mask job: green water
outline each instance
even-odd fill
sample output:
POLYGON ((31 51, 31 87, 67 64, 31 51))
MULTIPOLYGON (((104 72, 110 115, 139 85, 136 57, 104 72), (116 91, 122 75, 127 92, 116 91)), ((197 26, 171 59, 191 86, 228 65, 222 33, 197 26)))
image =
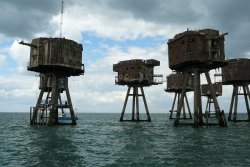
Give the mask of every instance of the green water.
POLYGON ((46 127, 33 127, 29 126, 29 114, 4 113, 0 113, 0 166, 45 166, 58 166, 62 167, 75 166, 88 166, 92 167, 101 166, 136 166, 140 167, 143 166, 207 166, 226 166, 248 166, 250 163, 250 122, 228 123, 228 128, 219 128, 215 126, 207 128, 200 128, 196 129, 185 126, 173 127, 173 122, 168 119, 168 115, 164 114, 151 114, 152 123, 144 122, 139 123, 129 122, 118 123, 119 118, 119 114, 78 114, 79 120, 77 126, 55 126, 50 128, 46 127))

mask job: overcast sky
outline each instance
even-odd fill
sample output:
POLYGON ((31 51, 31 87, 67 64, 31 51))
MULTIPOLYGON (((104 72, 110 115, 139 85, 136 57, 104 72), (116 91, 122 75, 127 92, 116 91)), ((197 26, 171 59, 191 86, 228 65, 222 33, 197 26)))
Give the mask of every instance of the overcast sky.
MULTIPOLYGON (((164 78, 172 72, 168 67, 168 58, 166 42, 176 34, 185 31, 187 28, 195 30, 206 28, 218 29, 221 33, 227 32, 229 33, 225 38, 225 52, 227 58, 249 58, 250 54, 250 42, 249 38, 250 22, 250 0, 244 0, 153 0, 65 0, 63 28, 63 35, 65 38, 72 39, 84 45, 83 56, 83 61, 86 70, 84 76, 75 77, 71 77, 69 85, 74 108, 79 112, 121 112, 127 87, 115 85, 114 80, 116 74, 112 70, 112 64, 116 63, 121 60, 136 59, 155 59, 161 61, 161 66, 155 68, 155 73, 163 74, 164 78)), ((61 0, 0 0, 0 93, 1 98, 0 103, 1 107, 0 112, 25 112, 29 111, 29 107, 35 105, 39 93, 37 73, 26 71, 27 62, 29 61, 29 48, 18 44, 18 41, 23 40, 28 42, 37 37, 59 37, 59 32, 61 0)), ((162 85, 154 86, 144 89, 147 99, 150 112, 169 112, 173 98, 173 94, 164 92, 166 82, 162 85)), ((232 86, 228 86, 223 89, 224 95, 218 99, 223 109, 227 112, 229 108, 232 86)), ((193 103, 192 94, 189 94, 191 104, 193 103)), ((129 106, 127 112, 130 112, 131 107, 129 106)))

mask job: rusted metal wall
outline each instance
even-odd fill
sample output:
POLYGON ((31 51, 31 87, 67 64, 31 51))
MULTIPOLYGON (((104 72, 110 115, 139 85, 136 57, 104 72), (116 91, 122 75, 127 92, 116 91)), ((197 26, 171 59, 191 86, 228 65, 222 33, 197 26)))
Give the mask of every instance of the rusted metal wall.
POLYGON ((82 52, 83 48, 81 44, 76 43, 75 41, 63 38, 35 38, 37 39, 33 39, 31 45, 34 47, 31 47, 30 54, 30 61, 28 66, 28 70, 32 71, 41 72, 46 72, 47 69, 51 70, 55 69, 58 70, 62 70, 66 69, 69 71, 71 71, 72 75, 79 75, 83 73, 82 64, 82 52))
MULTIPOLYGON (((168 76, 167 77, 167 89, 166 87, 165 91, 170 92, 181 92, 183 87, 184 77, 183 73, 174 73, 176 74, 171 74, 168 76)), ((186 87, 186 91, 193 91, 193 87, 194 79, 192 75, 189 76, 188 85, 186 87)))
MULTIPOLYGON (((48 80, 46 85, 45 92, 48 92, 52 90, 52 76, 48 76, 48 80)), ((64 78, 60 78, 59 81, 59 89, 61 93, 65 90, 65 87, 63 81, 64 78)), ((45 81, 45 75, 43 74, 38 75, 40 76, 39 89, 41 89, 45 81)))
POLYGON ((154 74, 154 66, 159 66, 160 64, 160 62, 156 60, 150 59, 148 60, 135 59, 131 60, 121 61, 119 63, 115 64, 113 64, 113 70, 114 72, 118 72, 118 74, 116 78, 116 84, 124 85, 131 84, 136 84, 147 85, 158 84, 154 79, 155 75, 154 74))
POLYGON ((228 60, 228 65, 222 68, 222 83, 225 84, 243 83, 250 83, 250 59, 231 59, 233 60, 228 60))
MULTIPOLYGON (((209 86, 208 84, 204 84, 202 85, 201 86, 201 92, 202 96, 211 96, 211 92, 210 91, 209 86)), ((222 94, 222 84, 220 83, 214 83, 212 84, 215 92, 216 97, 217 96, 221 96, 222 94)))
POLYGON ((204 30, 194 31, 190 31, 188 30, 182 33, 175 35, 174 38, 169 40, 168 43, 168 49, 169 65, 170 69, 174 70, 178 70, 183 67, 193 65, 201 62, 214 61, 220 61, 225 60, 224 45, 224 36, 228 33, 220 35, 219 31, 211 29, 202 29, 204 30))

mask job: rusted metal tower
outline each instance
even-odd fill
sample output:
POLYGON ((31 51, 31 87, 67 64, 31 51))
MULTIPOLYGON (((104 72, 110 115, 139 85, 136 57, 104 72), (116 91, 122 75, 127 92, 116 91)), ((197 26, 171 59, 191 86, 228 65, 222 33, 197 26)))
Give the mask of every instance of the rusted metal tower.
MULTIPOLYGON (((209 85, 208 84, 205 84, 201 85, 201 95, 205 97, 207 97, 207 101, 205 110, 205 114, 206 122, 209 120, 207 119, 213 115, 216 117, 216 107, 212 97, 212 95, 209 89, 209 85), (214 105, 214 110, 212 110, 212 105, 214 105)), ((214 83, 212 84, 215 92, 215 96, 217 97, 222 95, 222 84, 220 83, 214 83)))
MULTIPOLYGON (((173 113, 176 112, 177 112, 177 107, 179 103, 180 99, 180 95, 181 95, 184 78, 184 77, 183 73, 179 73, 181 72, 177 73, 174 73, 167 76, 167 87, 165 90, 166 92, 170 92, 175 93, 174 98, 170 112, 170 116, 169 119, 176 119, 174 118, 173 117, 173 113), (177 99, 177 103, 176 101, 177 99)), ((193 91, 193 83, 194 79, 191 75, 191 77, 189 77, 188 85, 187 86, 186 91, 184 94, 184 99, 185 99, 182 110, 183 115, 182 119, 187 119, 186 112, 186 108, 187 106, 188 115, 189 115, 188 119, 192 119, 192 116, 191 111, 189 105, 189 104, 186 93, 192 91, 193 91)))
POLYGON ((160 62, 156 60, 152 59, 144 60, 138 59, 134 59, 132 60, 120 61, 119 63, 115 64, 113 64, 113 71, 118 73, 118 74, 115 78, 115 83, 119 85, 126 85, 129 87, 128 88, 125 100, 120 118, 120 121, 151 121, 151 120, 146 99, 144 92, 143 87, 148 86, 162 84, 162 74, 158 75, 154 74, 154 66, 159 66, 160 62), (126 108, 129 96, 132 96, 132 116, 131 120, 124 120, 124 115, 126 108), (146 110, 147 118, 146 120, 141 120, 139 114, 139 99, 140 95, 143 99, 143 102, 146 110), (130 93, 131 87, 133 90, 131 95, 130 93), (139 94, 139 93, 139 88, 141 92, 141 94, 139 94))
POLYGON ((233 60, 228 60, 228 65, 222 68, 222 81, 223 85, 233 85, 233 89, 230 107, 228 118, 228 121, 234 121, 232 122, 243 121, 250 121, 250 110, 249 106, 250 94, 248 84, 249 86, 250 80, 250 72, 249 74, 250 68, 250 59, 231 59, 233 60), (241 96, 239 95, 244 96, 246 108, 248 116, 248 120, 237 120, 237 119, 238 97, 241 96))
POLYGON ((200 75, 205 72, 206 79, 208 83, 211 96, 216 107, 216 117, 218 121, 218 125, 221 127, 227 126, 223 111, 220 109, 211 80, 209 74, 209 70, 217 68, 226 65, 225 59, 224 48, 224 37, 227 33, 219 35, 219 31, 211 29, 201 29, 203 30, 193 31, 188 30, 182 33, 175 35, 174 38, 168 41, 168 47, 169 65, 170 69, 180 72, 184 72, 184 78, 181 96, 180 101, 177 108, 177 112, 174 124, 175 126, 179 125, 180 116, 183 105, 185 94, 187 87, 189 78, 192 73, 194 80, 194 121, 193 126, 196 127, 205 125, 203 118, 201 96, 201 86, 200 75))
POLYGON ((40 73, 40 93, 35 107, 31 107, 30 114, 30 125, 46 125, 51 126, 55 124, 61 124, 58 120, 58 109, 69 109, 71 117, 71 124, 76 126, 76 119, 72 104, 68 86, 68 77, 73 76, 78 76, 84 74, 84 70, 82 62, 82 52, 83 48, 81 44, 76 43, 75 41, 63 38, 37 38, 33 39, 31 43, 20 42, 20 44, 26 45, 30 46, 30 60, 27 68, 29 72, 32 71, 40 73), (60 93, 62 93, 65 89, 67 100, 63 105, 60 93), (43 95, 47 92, 45 100, 43 102, 43 95))

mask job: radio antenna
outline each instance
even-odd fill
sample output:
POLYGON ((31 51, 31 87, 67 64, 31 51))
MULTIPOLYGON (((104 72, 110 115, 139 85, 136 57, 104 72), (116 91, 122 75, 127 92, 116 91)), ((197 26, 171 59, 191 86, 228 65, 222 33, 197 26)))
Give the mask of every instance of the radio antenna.
POLYGON ((60 38, 62 38, 62 33, 63 19, 64 5, 64 0, 62 0, 61 3, 61 13, 60 26, 60 38))

